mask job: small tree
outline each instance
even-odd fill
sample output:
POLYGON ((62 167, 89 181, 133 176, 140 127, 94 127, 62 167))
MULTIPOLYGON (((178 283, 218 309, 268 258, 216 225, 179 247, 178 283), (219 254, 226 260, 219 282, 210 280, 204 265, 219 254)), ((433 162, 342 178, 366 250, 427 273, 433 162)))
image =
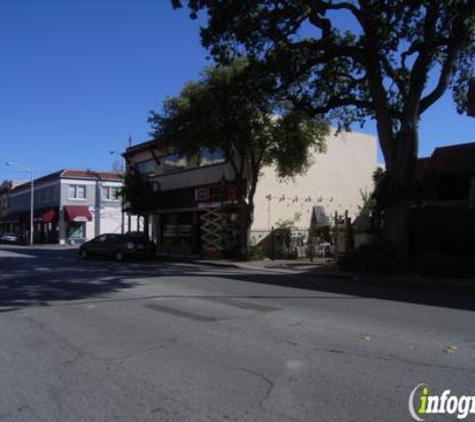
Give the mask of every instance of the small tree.
POLYGON ((120 190, 119 194, 123 199, 125 206, 125 211, 133 215, 142 216, 144 217, 144 225, 147 236, 148 234, 148 214, 156 209, 158 205, 158 194, 154 190, 152 184, 149 179, 134 168, 130 168, 125 172, 123 188, 120 190))
POLYGON ((232 62, 229 66, 218 68, 214 67, 206 68, 199 81, 187 83, 178 97, 167 98, 160 113, 152 112, 149 119, 153 129, 153 136, 163 147, 189 155, 198 155, 201 149, 207 149, 213 151, 222 151, 234 170, 238 194, 238 202, 241 209, 241 253, 245 254, 247 249, 249 230, 252 224, 254 208, 254 197, 259 176, 263 168, 270 165, 276 165, 278 175, 282 178, 304 173, 312 163, 311 150, 324 151, 324 140, 328 133, 328 125, 326 121, 311 118, 303 111, 295 111, 276 101, 265 85, 276 83, 271 79, 256 79, 245 58, 232 62))

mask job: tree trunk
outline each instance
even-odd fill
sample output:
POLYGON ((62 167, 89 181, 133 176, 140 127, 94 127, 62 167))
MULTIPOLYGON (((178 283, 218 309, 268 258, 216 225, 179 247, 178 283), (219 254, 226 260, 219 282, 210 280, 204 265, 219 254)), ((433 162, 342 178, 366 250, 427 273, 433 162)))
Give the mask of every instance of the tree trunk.
POLYGON ((248 249, 248 239, 247 235, 248 231, 248 206, 245 200, 245 189, 243 179, 241 174, 236 173, 236 179, 238 200, 238 204, 240 213, 239 220, 239 258, 244 259, 246 258, 248 249))
POLYGON ((390 242, 395 249, 396 268, 403 271, 408 268, 409 264, 409 201, 405 199, 404 200, 400 200, 393 204, 388 205, 385 210, 384 227, 383 233, 386 240, 390 242))
POLYGON ((387 160, 387 176, 389 179, 389 189, 393 190, 388 194, 391 199, 385 207, 385 212, 383 232, 384 237, 392 244, 395 249, 395 253, 396 265, 398 270, 404 270, 408 268, 410 260, 410 235, 409 231, 410 215, 410 204, 413 197, 413 192, 417 159, 417 133, 416 124, 408 124, 401 129, 394 143, 394 155, 392 160, 387 160))
POLYGON ((250 212, 248 204, 243 203, 241 207, 241 215, 240 238, 240 259, 246 259, 248 254, 249 237, 250 225, 250 212))
POLYGON ((149 234, 149 213, 145 214, 143 218, 144 218, 144 233, 148 238, 149 234))

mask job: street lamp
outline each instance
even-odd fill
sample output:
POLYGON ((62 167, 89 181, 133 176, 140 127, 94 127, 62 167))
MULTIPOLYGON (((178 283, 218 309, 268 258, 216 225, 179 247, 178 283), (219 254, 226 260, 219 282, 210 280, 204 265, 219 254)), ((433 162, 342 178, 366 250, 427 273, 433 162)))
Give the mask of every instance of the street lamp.
POLYGON ((17 167, 27 172, 30 172, 31 182, 31 187, 30 191, 31 195, 30 202, 30 245, 33 245, 33 236, 34 214, 34 170, 30 168, 26 167, 22 165, 10 162, 5 162, 5 166, 10 166, 17 167))

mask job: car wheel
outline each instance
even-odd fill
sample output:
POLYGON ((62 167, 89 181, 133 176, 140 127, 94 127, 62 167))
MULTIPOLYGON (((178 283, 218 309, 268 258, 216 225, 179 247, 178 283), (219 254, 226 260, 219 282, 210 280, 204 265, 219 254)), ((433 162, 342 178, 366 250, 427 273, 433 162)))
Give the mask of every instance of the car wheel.
POLYGON ((116 252, 115 256, 115 260, 118 262, 123 262, 124 260, 124 253, 120 250, 116 252))
POLYGON ((82 259, 88 259, 89 255, 88 251, 85 249, 84 249, 81 251, 81 255, 82 259))

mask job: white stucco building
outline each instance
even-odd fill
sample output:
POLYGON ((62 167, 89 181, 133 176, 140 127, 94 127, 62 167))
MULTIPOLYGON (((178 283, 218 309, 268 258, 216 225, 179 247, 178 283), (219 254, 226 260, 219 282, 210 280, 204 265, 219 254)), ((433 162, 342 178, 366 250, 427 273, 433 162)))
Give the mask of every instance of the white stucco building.
POLYGON ((271 167, 264 169, 258 183, 255 199, 255 210, 254 221, 252 231, 265 231, 270 229, 282 220, 290 220, 300 229, 309 229, 311 212, 314 206, 322 207, 328 217, 332 217, 336 211, 341 216, 346 210, 352 218, 356 217, 362 204, 362 192, 371 192, 373 188, 372 175, 378 166, 377 159, 377 142, 375 136, 354 132, 334 132, 326 140, 327 149, 326 153, 313 155, 313 164, 305 175, 295 177, 293 180, 278 180, 275 168, 271 167))

